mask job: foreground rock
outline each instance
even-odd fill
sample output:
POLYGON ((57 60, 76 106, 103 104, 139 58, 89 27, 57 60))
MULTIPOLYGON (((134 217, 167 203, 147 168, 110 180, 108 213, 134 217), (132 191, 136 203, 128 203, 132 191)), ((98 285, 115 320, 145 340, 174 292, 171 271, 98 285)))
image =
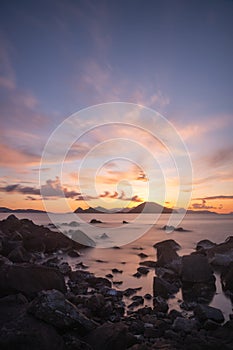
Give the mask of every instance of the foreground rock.
MULTIPOLYGON (((22 247, 28 252, 42 252, 49 253, 54 252, 60 249, 66 250, 83 248, 85 246, 73 241, 64 235, 60 232, 53 232, 48 228, 34 224, 31 220, 25 219, 19 220, 15 215, 10 215, 7 219, 0 221, 0 229, 1 255, 7 256, 16 248, 22 247)), ((25 257, 25 252, 21 250, 17 255, 23 254, 25 257)), ((15 252, 13 256, 14 262, 17 258, 15 252)))
POLYGON ((28 309, 28 312, 32 314, 37 318, 47 323, 52 325, 57 328, 64 330, 68 328, 75 328, 80 334, 84 334, 92 330, 96 327, 96 324, 92 321, 79 312, 75 305, 66 300, 63 294, 56 290, 52 290, 48 291, 43 291, 33 300, 28 309))
POLYGON ((200 305, 202 304, 198 305, 197 306, 194 310, 194 314, 199 320, 199 321, 203 322, 207 320, 210 320, 215 322, 220 323, 224 322, 224 317, 222 311, 216 308, 211 307, 207 305, 200 305))
POLYGON ((181 248, 179 244, 175 241, 171 239, 154 244, 154 248, 157 249, 157 266, 163 266, 161 267, 170 266, 171 268, 172 264, 175 268, 175 265, 179 265, 180 261, 180 258, 176 251, 180 249, 181 248))
POLYGON ((207 256, 210 263, 217 266, 225 266, 225 267, 229 266, 232 261, 233 263, 233 236, 229 236, 225 241, 225 242, 218 244, 209 249, 205 250, 207 256))
POLYGON ((56 289, 62 292, 66 292, 66 287, 63 275, 61 273, 59 270, 42 266, 30 264, 20 264, 9 265, 5 264, 0 266, 0 296, 5 296, 11 294, 22 293, 28 297, 31 298, 36 295, 36 293, 43 290, 56 289))

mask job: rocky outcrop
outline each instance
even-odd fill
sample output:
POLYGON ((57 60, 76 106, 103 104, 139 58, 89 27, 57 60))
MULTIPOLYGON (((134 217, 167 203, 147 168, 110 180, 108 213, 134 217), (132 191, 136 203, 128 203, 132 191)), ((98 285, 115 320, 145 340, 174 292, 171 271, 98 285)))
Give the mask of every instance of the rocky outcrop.
POLYGON ((174 265, 174 266, 180 262, 180 258, 176 251, 180 249, 181 248, 179 244, 173 240, 169 239, 161 242, 156 243, 153 247, 158 250, 157 251, 157 266, 162 266, 162 267, 174 265))
POLYGON ((48 267, 30 264, 20 264, 9 265, 5 264, 0 266, 0 296, 3 296, 11 294, 21 293, 31 298, 36 295, 39 291, 52 289, 56 289, 62 292, 66 292, 66 287, 63 275, 57 269, 49 268, 48 267))

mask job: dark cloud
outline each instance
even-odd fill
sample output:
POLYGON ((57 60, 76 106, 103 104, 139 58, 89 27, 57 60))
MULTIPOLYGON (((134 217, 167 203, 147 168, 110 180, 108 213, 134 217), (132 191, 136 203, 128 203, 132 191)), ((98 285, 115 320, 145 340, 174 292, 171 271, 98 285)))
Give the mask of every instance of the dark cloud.
POLYGON ((202 203, 193 203, 192 206, 193 209, 218 209, 215 207, 210 205, 210 206, 206 204, 206 200, 202 199, 202 203))
POLYGON ((209 200, 224 199, 233 199, 233 195, 217 195, 215 196, 211 196, 198 198, 194 198, 194 200, 209 200))
POLYGON ((229 163, 227 162, 231 162, 232 164, 233 158, 233 146, 231 146, 226 148, 220 149, 213 154, 209 157, 207 159, 208 164, 214 167, 218 167, 224 165, 229 163))

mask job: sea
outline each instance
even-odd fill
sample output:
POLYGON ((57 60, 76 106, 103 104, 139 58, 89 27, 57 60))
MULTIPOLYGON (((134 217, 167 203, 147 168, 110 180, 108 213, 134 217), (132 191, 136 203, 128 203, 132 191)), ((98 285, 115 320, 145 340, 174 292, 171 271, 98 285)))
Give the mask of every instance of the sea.
MULTIPOLYGON (((81 256, 77 258, 72 258, 62 255, 61 257, 71 265, 73 269, 77 269, 76 265, 81 262, 88 267, 88 271, 92 272, 97 276, 104 277, 111 272, 114 267, 123 272, 114 274, 113 281, 123 283, 118 285, 114 285, 114 289, 123 290, 130 288, 142 288, 136 293, 143 296, 147 293, 153 295, 153 279, 155 272, 152 268, 147 275, 136 279, 133 275, 136 272, 140 262, 144 260, 152 260, 156 261, 156 250, 152 247, 156 243, 168 239, 173 239, 179 243, 182 249, 177 252, 180 256, 194 252, 197 242, 204 239, 208 239, 216 243, 220 243, 233 234, 233 215, 195 214, 186 214, 180 224, 184 231, 178 231, 168 232, 162 228, 169 223, 170 214, 163 214, 159 215, 151 214, 116 214, 68 214, 24 213, 14 213, 19 219, 26 218, 32 220, 35 224, 44 225, 55 224, 54 230, 59 230, 68 236, 78 241, 78 237, 81 235, 81 240, 87 238, 89 245, 95 245, 95 247, 90 247, 81 251, 81 256), (94 218, 102 222, 95 224, 88 223, 94 218), (138 255, 142 252, 148 256, 143 259, 138 255)), ((215 271, 216 281, 216 292, 209 306, 217 307, 221 309, 227 321, 232 311, 232 304, 230 298, 223 293, 219 273, 215 271)), ((182 298, 182 291, 180 290, 174 297, 168 300, 169 308, 181 311, 180 306, 182 298)), ((10 213, 0 213, 0 220, 5 219, 10 213)), ((145 300, 144 306, 152 306, 152 300, 145 300)), ((126 304, 130 304, 131 300, 125 300, 126 304)))

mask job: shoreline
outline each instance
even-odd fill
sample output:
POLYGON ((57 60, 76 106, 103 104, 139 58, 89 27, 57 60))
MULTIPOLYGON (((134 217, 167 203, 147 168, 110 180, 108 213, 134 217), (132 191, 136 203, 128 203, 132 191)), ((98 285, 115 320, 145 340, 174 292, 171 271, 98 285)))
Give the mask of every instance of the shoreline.
MULTIPOLYGON (((153 349, 209 349, 221 345, 221 349, 230 349, 233 345, 232 329, 233 325, 231 310, 229 310, 229 321, 224 320, 222 311, 208 306, 216 290, 213 268, 220 270, 223 289, 230 297, 233 292, 232 278, 233 274, 233 237, 219 245, 207 240, 197 242, 196 252, 180 257, 177 253, 181 247, 177 242, 171 239, 156 243, 153 248, 157 251, 157 260, 149 261, 145 255, 134 274, 145 276, 153 270, 153 295, 141 295, 139 289, 129 287, 121 292, 112 277, 117 276, 120 282, 121 270, 113 268, 108 277, 97 277, 81 264, 73 271, 70 265, 62 259, 63 254, 75 260, 85 248, 61 234, 57 237, 53 232, 26 219, 19 220, 13 215, 0 222, 1 251, 0 268, 0 304, 2 312, 1 317, 0 346, 4 349, 23 349, 30 345, 30 349, 56 349, 72 350, 79 349, 99 350, 118 349, 144 350, 153 349), (167 300, 180 289, 184 300, 180 301, 183 311, 169 310, 167 300), (35 337, 34 331, 35 325, 40 329, 41 338, 35 337), (153 307, 145 307, 146 300, 153 300, 153 307), (126 297, 131 306, 126 307, 126 297)), ((136 253, 143 254, 143 250, 136 253)))

